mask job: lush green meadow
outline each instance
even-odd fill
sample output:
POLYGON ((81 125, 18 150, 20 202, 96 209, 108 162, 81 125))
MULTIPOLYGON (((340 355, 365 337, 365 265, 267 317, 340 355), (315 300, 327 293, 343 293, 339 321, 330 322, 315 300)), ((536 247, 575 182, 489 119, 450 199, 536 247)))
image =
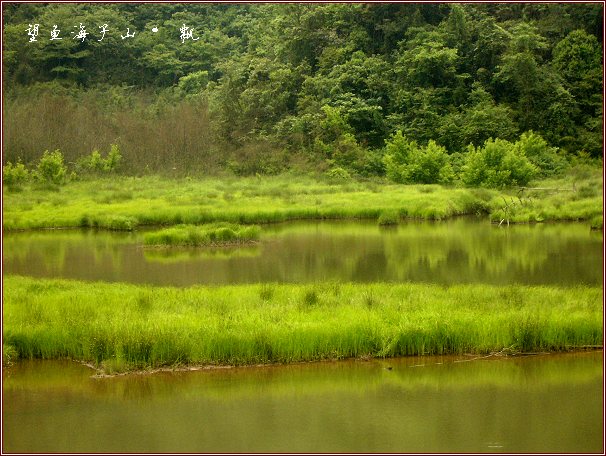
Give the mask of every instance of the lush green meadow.
POLYGON ((236 364, 277 363, 358 357, 383 357, 452 353, 529 352, 547 350, 561 350, 602 344, 602 292, 600 288, 580 286, 572 288, 470 285, 446 287, 426 284, 370 284, 328 283, 304 285, 263 284, 215 287, 170 288, 57 280, 44 280, 7 275, 4 282, 4 352, 20 358, 70 358, 93 363, 108 372, 140 368, 194 364, 236 364))
POLYGON ((483 213, 490 214, 493 221, 509 218, 511 222, 537 222, 551 220, 586 220, 595 222, 602 214, 601 169, 584 170, 584 175, 536 182, 532 185, 549 190, 528 190, 521 193, 519 189, 501 190, 448 187, 439 185, 402 185, 386 183, 380 180, 332 180, 328 178, 286 175, 240 178, 171 178, 155 176, 137 177, 102 177, 70 182, 63 186, 52 188, 33 183, 16 192, 4 188, 3 228, 8 230, 67 227, 90 227, 121 230, 131 230, 144 225, 200 224, 221 221, 246 224, 278 222, 299 219, 335 219, 368 218, 393 223, 399 218, 442 219, 458 215, 483 213), (511 209, 506 213, 503 208, 514 201, 511 209))

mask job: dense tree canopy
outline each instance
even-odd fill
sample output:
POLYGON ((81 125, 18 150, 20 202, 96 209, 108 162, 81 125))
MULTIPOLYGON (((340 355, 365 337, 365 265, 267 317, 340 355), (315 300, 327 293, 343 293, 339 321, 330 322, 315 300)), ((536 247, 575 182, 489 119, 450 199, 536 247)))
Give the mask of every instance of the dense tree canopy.
MULTIPOLYGON (((193 156, 209 157, 209 147, 221 152, 239 150, 238 161, 262 147, 281 151, 287 158, 301 153, 313 162, 342 166, 360 174, 385 173, 385 144, 397 136, 418 145, 418 161, 427 156, 468 152, 468 145, 481 149, 490 138, 512 143, 531 130, 550 146, 572 154, 585 152, 597 157, 602 155, 602 4, 491 3, 487 4, 345 4, 183 4, 83 3, 59 4, 4 3, 4 85, 9 123, 14 108, 41 96, 63 97, 60 107, 73 102, 88 110, 82 100, 93 97, 105 113, 129 109, 151 122, 182 111, 185 102, 197 113, 203 112, 204 123, 190 122, 205 139, 183 139, 193 156), (50 40, 53 28, 60 31, 61 40, 50 40), (39 24, 35 42, 27 32, 39 24), (83 40, 75 37, 83 26, 88 34, 83 40), (136 35, 123 39, 128 30, 136 35)), ((100 132, 90 142, 100 148, 119 141, 126 156, 135 145, 128 142, 125 123, 113 119, 102 139, 100 132)), ((27 141, 7 141, 5 155, 28 157, 27 141)), ((70 148, 55 138, 39 148, 70 148)), ((505 143, 492 141, 485 148, 502 151, 505 143)))

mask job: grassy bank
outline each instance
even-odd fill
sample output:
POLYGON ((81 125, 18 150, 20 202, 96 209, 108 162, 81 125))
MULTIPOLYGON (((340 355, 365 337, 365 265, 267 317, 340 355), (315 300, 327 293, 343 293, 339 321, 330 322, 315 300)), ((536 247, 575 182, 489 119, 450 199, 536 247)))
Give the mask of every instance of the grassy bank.
POLYGON ((490 213, 494 222, 507 216, 511 222, 529 222, 553 220, 592 220, 602 215, 601 170, 585 169, 583 175, 572 175, 556 180, 537 182, 532 185, 553 190, 527 190, 518 199, 519 191, 515 189, 504 191, 447 187, 436 185, 399 185, 376 181, 340 181, 302 176, 283 176, 240 178, 169 179, 156 176, 99 178, 74 182, 52 189, 31 184, 18 191, 4 190, 3 225, 6 230, 66 227, 89 227, 119 230, 131 230, 143 225, 203 224, 221 221, 246 224, 278 222, 299 219, 340 219, 363 218, 379 220, 382 224, 397 223, 399 218, 441 219, 466 214, 490 213), (513 199, 515 203, 505 214, 503 207, 513 199))
POLYGON ((602 344, 602 295, 599 287, 553 288, 542 287, 469 285, 448 287, 420 284, 357 284, 275 285, 269 284, 219 287, 163 288, 57 280, 44 280, 7 276, 4 289, 4 342, 13 355, 28 358, 72 358, 95 363, 109 372, 129 369, 182 364, 246 364, 301 361, 355 357, 385 357, 425 354, 466 353, 486 353, 508 349, 516 351, 563 350, 572 347, 602 344))
POLYGON ((601 229, 602 225, 603 199, 602 195, 603 179, 601 170, 587 167, 577 167, 568 174, 557 179, 548 179, 535 183, 528 188, 509 191, 500 201, 494 199, 490 217, 494 223, 507 218, 514 223, 521 223, 551 221, 589 221, 591 226, 595 229, 601 229))
POLYGON ((478 196, 474 190, 445 188, 438 186, 406 186, 367 182, 350 181, 346 183, 324 181, 306 177, 281 176, 257 178, 242 178, 170 179, 151 176, 147 177, 121 177, 74 182, 53 191, 46 189, 26 188, 19 192, 5 192, 4 229, 22 229, 60 227, 98 227, 112 229, 132 229, 139 225, 201 224, 222 221, 237 223, 267 223, 298 219, 316 219, 379 218, 385 211, 394 212, 403 217, 434 219, 488 211, 487 201, 498 193, 487 191, 478 196))
POLYGON ((215 246, 239 244, 251 242, 258 240, 260 232, 259 226, 244 226, 222 222, 207 224, 201 226, 187 225, 181 225, 144 234, 144 245, 153 246, 215 246))

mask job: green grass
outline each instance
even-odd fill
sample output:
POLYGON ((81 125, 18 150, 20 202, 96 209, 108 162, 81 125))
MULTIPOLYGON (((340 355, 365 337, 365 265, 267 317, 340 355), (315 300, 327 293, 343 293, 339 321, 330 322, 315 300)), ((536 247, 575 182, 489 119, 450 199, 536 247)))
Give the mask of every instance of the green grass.
POLYGON ((218 223, 208 224, 200 226, 188 225, 180 225, 153 232, 145 233, 144 238, 144 244, 154 246, 204 246, 229 245, 253 242, 259 239, 260 229, 256 226, 244 226, 222 222, 218 223))
POLYGON ((25 185, 20 193, 4 190, 3 228, 9 230, 66 227, 88 227, 118 230, 132 230, 141 225, 157 225, 202 224, 220 221, 243 224, 268 223, 300 219, 380 219, 384 222, 402 218, 437 220, 465 214, 491 214, 492 221, 499 221, 508 215, 511 222, 537 222, 549 220, 591 220, 602 213, 601 169, 586 168, 580 171, 573 170, 564 177, 532 183, 535 187, 555 188, 562 191, 528 190, 522 194, 521 202, 507 215, 503 212, 504 200, 518 199, 518 190, 469 189, 434 185, 396 185, 379 180, 338 182, 328 179, 292 175, 240 178, 167 179, 157 176, 96 178, 91 180, 75 181, 51 190, 34 185, 25 185))
POLYGON ((548 221, 588 221, 592 222, 598 217, 602 217, 603 207, 602 187, 603 181, 601 169, 584 166, 580 166, 570 170, 568 174, 558 178, 548 179, 532 183, 529 188, 522 191, 518 190, 511 190, 500 196, 490 202, 491 210, 490 218, 494 223, 509 219, 512 223, 530 223, 548 221), (506 202, 510 209, 505 211, 506 202))
MULTIPOLYGON (((440 187, 429 193, 420 185, 405 186, 373 182, 358 182, 336 183, 303 176, 283 176, 255 178, 168 179, 155 176, 99 178, 93 180, 71 182, 54 192, 29 187, 18 193, 4 191, 4 228, 8 230, 62 227, 91 227, 111 229, 132 229, 142 225, 157 225, 200 224, 221 221, 244 224, 269 223, 300 219, 377 219, 386 211, 401 217, 428 219, 441 219, 464 214, 487 213, 488 207, 485 200, 475 195, 472 190, 440 187), (127 194, 130 198, 124 199, 121 194, 127 194)), ((489 191, 489 195, 497 195, 496 191, 489 191)))
POLYGON ((602 290, 598 287, 551 288, 546 287, 467 285, 447 287, 425 284, 373 284, 327 283, 300 285, 257 284, 240 286, 173 288, 36 279, 7 275, 4 284, 4 343, 21 358, 71 358, 94 363, 108 371, 190 364, 236 364, 279 363, 357 357, 387 357, 428 354, 488 353, 506 348, 517 351, 564 350, 574 347, 602 344, 602 290))

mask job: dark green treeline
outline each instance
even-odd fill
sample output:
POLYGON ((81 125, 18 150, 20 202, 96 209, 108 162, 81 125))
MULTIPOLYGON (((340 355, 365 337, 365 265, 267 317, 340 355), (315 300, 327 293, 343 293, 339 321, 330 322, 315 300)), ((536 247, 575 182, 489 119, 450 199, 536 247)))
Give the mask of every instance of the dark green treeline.
POLYGON ((479 148, 491 137, 514 142, 530 129, 564 153, 602 156, 602 5, 521 3, 463 4, 110 4, 93 3, 51 4, 4 3, 4 160, 32 163, 46 150, 60 149, 69 164, 97 149, 105 153, 113 143, 120 146, 125 172, 215 171, 229 169, 237 174, 278 173, 290 168, 322 170, 339 167, 361 176, 385 174, 385 142, 397 132, 424 147, 432 139, 450 154, 467 152, 469 143, 479 148))

